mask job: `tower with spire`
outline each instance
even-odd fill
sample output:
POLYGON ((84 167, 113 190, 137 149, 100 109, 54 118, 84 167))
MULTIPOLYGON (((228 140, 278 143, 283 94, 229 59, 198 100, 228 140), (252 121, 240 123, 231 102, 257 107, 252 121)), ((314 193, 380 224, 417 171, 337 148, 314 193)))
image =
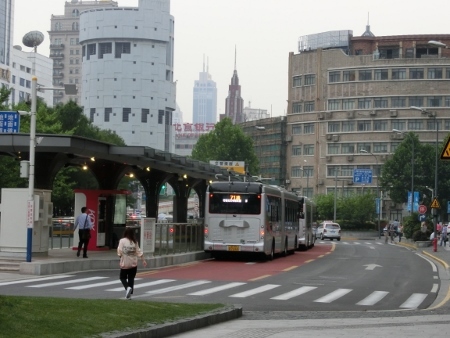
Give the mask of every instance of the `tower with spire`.
POLYGON ((217 122, 217 90, 216 83, 212 79, 209 73, 209 62, 207 59, 206 68, 205 70, 205 56, 203 59, 203 71, 199 73, 199 80, 194 81, 193 96, 193 124, 205 124, 209 123, 214 124, 217 122))
POLYGON ((229 86, 228 95, 226 99, 225 114, 221 116, 221 121, 225 117, 230 118, 234 124, 240 123, 245 121, 243 110, 243 105, 244 101, 241 95, 241 87, 239 84, 239 80, 237 72, 236 64, 237 56, 236 47, 235 49, 235 55, 234 70, 230 85, 229 86))

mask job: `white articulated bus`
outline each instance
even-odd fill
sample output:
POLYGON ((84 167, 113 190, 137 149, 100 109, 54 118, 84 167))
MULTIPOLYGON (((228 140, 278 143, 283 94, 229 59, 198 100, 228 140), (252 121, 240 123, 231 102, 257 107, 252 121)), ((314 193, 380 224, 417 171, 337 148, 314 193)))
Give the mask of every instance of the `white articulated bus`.
POLYGON ((229 182, 213 182, 208 186, 205 204, 205 233, 204 250, 218 256, 227 253, 257 253, 265 256, 269 259, 273 259, 274 255, 280 253, 284 255, 294 252, 297 248, 298 242, 300 205, 297 196, 279 187, 267 185, 260 182, 227 181, 229 182))
POLYGON ((313 226, 317 226, 316 217, 316 207, 312 200, 300 195, 299 200, 300 208, 299 221, 299 225, 298 246, 299 250, 305 250, 309 249, 313 247, 316 239, 316 235, 313 231, 313 226))

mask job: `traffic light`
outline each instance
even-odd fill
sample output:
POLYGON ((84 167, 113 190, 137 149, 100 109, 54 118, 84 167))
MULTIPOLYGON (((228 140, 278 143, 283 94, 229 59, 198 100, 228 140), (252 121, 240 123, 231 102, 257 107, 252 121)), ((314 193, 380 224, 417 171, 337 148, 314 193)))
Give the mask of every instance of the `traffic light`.
POLYGON ((167 183, 166 183, 161 186, 160 195, 161 195, 165 196, 167 193, 167 183))

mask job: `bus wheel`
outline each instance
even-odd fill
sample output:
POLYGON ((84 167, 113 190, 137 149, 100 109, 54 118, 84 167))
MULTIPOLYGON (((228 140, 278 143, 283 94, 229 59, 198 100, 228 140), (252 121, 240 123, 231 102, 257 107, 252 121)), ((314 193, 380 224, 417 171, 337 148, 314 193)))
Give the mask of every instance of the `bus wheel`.
POLYGON ((287 250, 288 243, 286 238, 285 243, 283 254, 283 256, 286 257, 288 253, 287 250))
POLYGON ((267 258, 268 258, 268 260, 272 261, 274 258, 274 243, 272 243, 271 251, 267 258))

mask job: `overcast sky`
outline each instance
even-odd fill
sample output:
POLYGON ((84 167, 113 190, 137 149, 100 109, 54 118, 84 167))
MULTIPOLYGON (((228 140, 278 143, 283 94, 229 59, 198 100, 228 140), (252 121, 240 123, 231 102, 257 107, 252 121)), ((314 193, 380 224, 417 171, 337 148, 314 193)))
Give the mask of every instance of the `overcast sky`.
MULTIPOLYGON (((192 122, 192 108, 193 86, 203 66, 203 54, 209 59, 209 71, 218 88, 218 114, 224 113, 226 97, 234 68, 235 45, 237 49, 237 69, 242 91, 244 105, 267 110, 274 116, 286 115, 288 56, 289 52, 297 52, 297 45, 299 36, 334 30, 353 30, 354 36, 360 36, 365 30, 369 14, 371 30, 376 36, 414 34, 450 34, 450 0, 429 0, 422 3, 390 0, 320 0, 312 1, 290 0, 171 0, 171 13, 175 18, 175 63, 174 78, 177 82, 177 102, 184 114, 184 122, 192 122)), ((14 44, 21 44, 22 36, 32 30, 38 30, 44 33, 46 41, 38 48, 38 52, 48 56, 49 52, 49 42, 48 33, 51 15, 63 15, 65 0, 15 0, 15 21, 14 44)), ((138 0, 118 0, 119 6, 138 6, 138 0)), ((30 48, 23 47, 24 52, 30 48)))

